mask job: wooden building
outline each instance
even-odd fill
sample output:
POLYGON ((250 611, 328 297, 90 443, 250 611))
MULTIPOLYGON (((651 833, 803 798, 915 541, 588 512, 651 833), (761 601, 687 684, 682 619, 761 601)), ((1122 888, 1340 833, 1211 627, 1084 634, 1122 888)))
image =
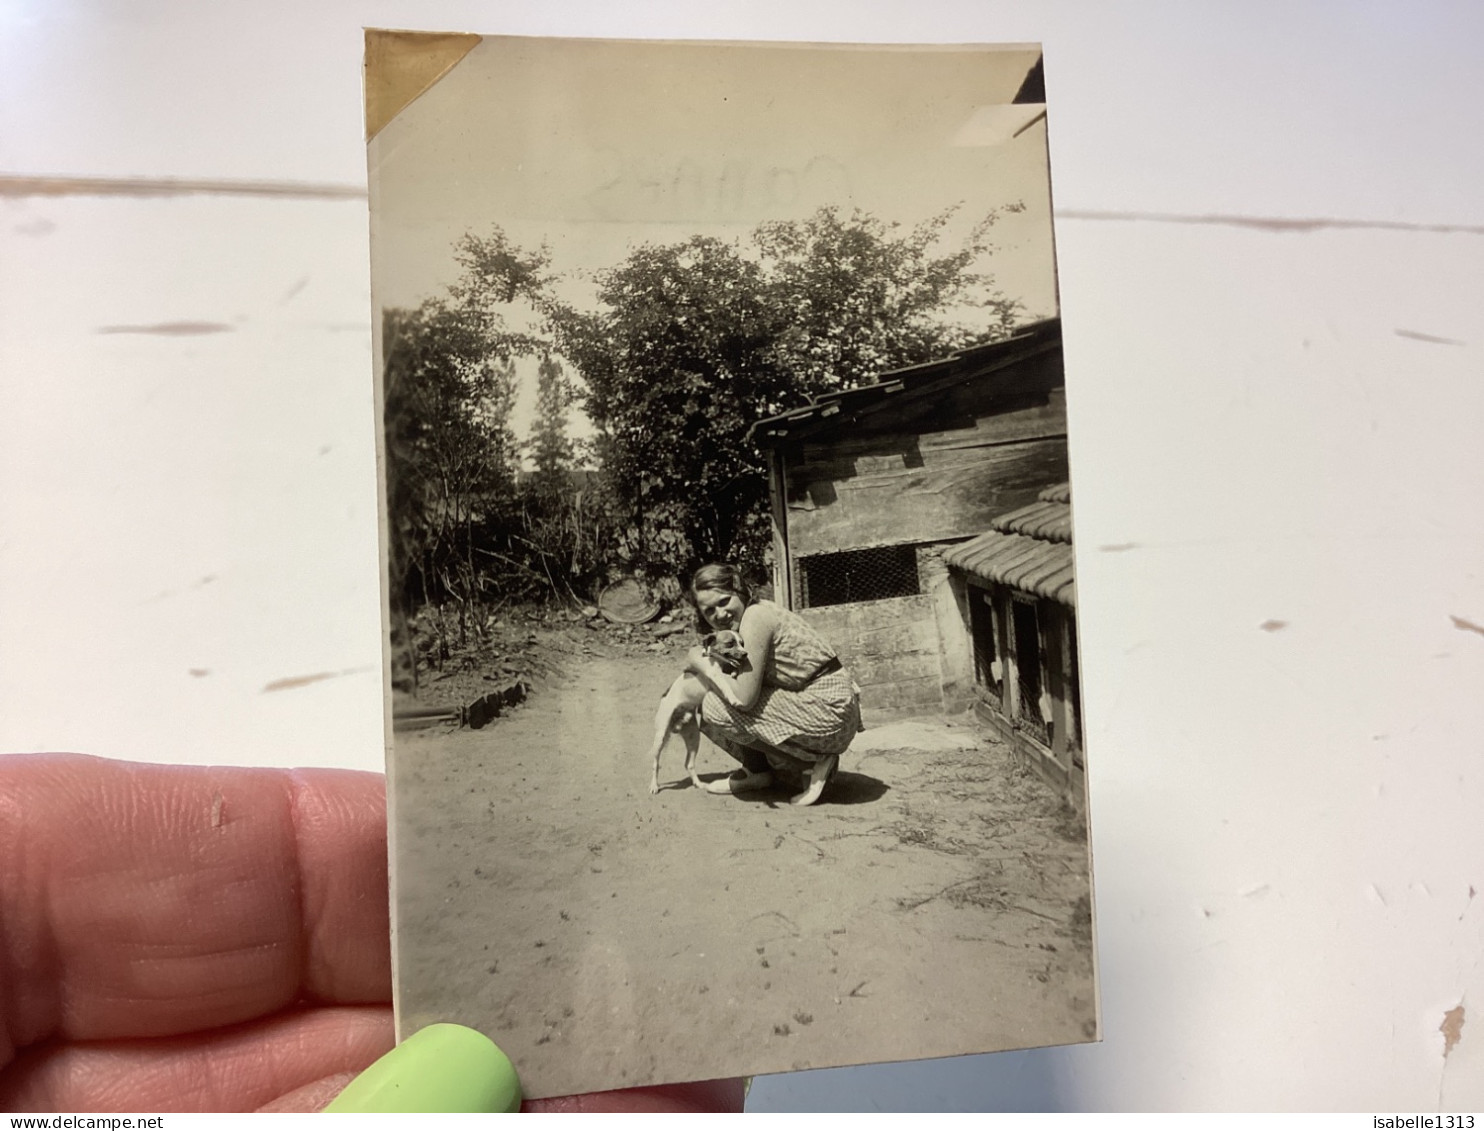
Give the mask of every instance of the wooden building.
POLYGON ((1059 320, 1032 324, 1004 341, 884 375, 872 385, 818 396, 809 405, 756 423, 750 436, 768 454, 772 502, 775 599, 806 616, 838 650, 862 688, 862 707, 867 722, 895 716, 968 710, 975 697, 974 657, 966 622, 965 591, 951 582, 945 551, 988 530, 994 518, 1036 501, 1041 490, 1067 479, 1064 387, 1059 320))
POLYGON ((1036 502, 993 519, 990 531, 948 550, 944 556, 956 592, 962 596, 973 657, 976 713, 1013 746, 1041 777, 1061 789, 1079 808, 1085 796, 1070 497, 1069 485, 1061 484, 1041 492, 1036 502))

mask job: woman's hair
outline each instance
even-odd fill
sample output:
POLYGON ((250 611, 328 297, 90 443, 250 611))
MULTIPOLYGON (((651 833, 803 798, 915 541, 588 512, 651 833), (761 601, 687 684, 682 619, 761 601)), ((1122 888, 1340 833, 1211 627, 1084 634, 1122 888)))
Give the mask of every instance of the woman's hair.
POLYGON ((722 563, 714 563, 701 567, 693 576, 690 588, 691 596, 706 590, 719 590, 732 593, 740 597, 744 605, 751 605, 753 598, 753 594, 742 573, 736 566, 722 563))

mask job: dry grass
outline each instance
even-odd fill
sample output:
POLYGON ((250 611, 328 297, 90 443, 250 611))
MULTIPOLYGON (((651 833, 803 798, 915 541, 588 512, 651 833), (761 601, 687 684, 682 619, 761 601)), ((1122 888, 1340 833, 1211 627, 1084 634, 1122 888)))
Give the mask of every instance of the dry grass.
POLYGON ((974 907, 999 912, 1020 911, 1052 923, 1056 934, 1082 945, 1091 944, 1086 819, 1012 755, 1006 744, 985 735, 975 749, 947 751, 901 751, 886 755, 896 764, 913 766, 909 783, 887 795, 901 798, 890 804, 891 818, 864 831, 840 831, 834 837, 867 836, 879 852, 929 852, 944 858, 945 883, 931 890, 897 897, 894 903, 904 914, 938 901, 954 908, 974 907))

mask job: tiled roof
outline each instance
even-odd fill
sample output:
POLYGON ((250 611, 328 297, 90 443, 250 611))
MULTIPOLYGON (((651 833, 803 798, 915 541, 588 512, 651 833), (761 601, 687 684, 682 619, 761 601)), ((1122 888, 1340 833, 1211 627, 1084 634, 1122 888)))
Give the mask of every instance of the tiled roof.
POLYGON ((1005 533, 1021 534, 1046 540, 1071 544, 1072 538, 1070 507, 1066 503, 1039 501, 992 519, 990 524, 992 529, 1005 533))
POLYGON ((1066 543, 1044 541, 1020 535, 991 531, 947 552, 944 557, 948 564, 982 578, 1075 607, 1075 585, 1072 547, 1066 543))
POLYGON ((948 565, 987 580, 1075 607, 1075 584, 1073 552, 1071 542, 1070 486, 1063 484, 1042 491, 1037 502, 993 519, 990 531, 947 551, 944 556, 948 565))

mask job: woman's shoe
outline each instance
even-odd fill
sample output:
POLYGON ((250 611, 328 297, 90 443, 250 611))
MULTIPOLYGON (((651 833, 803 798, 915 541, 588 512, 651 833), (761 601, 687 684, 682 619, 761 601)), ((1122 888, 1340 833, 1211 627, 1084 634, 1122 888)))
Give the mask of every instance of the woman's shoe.
POLYGON ((754 773, 744 770, 738 770, 727 777, 706 782, 704 788, 707 792, 715 794, 735 794, 768 788, 773 782, 773 774, 764 772, 754 773))
POLYGON ((802 792, 790 798, 790 804, 805 806, 814 804, 820 797, 828 781, 833 775, 838 764, 838 756, 830 755, 816 761, 810 769, 807 788, 802 792))

